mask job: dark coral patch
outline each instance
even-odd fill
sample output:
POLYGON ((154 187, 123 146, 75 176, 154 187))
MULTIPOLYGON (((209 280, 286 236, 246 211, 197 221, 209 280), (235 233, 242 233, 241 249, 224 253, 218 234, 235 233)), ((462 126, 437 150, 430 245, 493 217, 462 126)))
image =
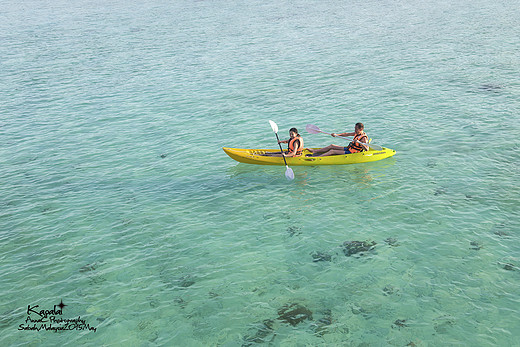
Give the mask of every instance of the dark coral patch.
POLYGON ((493 84, 483 84, 479 86, 479 89, 483 91, 490 92, 499 93, 502 88, 501 86, 493 84))
POLYGON ((194 278, 190 275, 186 275, 178 279, 177 284, 181 287, 185 288, 189 287, 195 283, 195 282, 194 278))
POLYGON ((323 317, 318 320, 316 324, 313 324, 313 328, 316 335, 321 337, 328 332, 329 327, 332 323, 333 319, 332 317, 332 313, 330 309, 328 309, 323 312, 323 317))
POLYGON ((503 265, 503 268, 506 270, 510 271, 514 271, 516 270, 516 266, 514 264, 510 263, 507 263, 503 265))
POLYGON ((477 241, 471 241, 470 244, 470 249, 475 250, 479 250, 483 248, 483 246, 481 242, 477 241))
POLYGON ((363 255, 364 253, 374 249, 376 244, 376 242, 372 241, 373 242, 367 241, 347 241, 343 243, 343 251, 346 256, 351 256, 357 254, 363 255))
POLYGON ((395 247, 399 246, 398 240, 396 238, 392 238, 390 237, 384 240, 384 242, 388 244, 390 246, 395 247))
POLYGON ((79 269, 79 272, 83 273, 88 272, 95 271, 100 264, 96 262, 95 262, 93 263, 92 263, 85 265, 79 269))
POLYGON ((272 342, 276 335, 273 328, 274 321, 270 319, 267 319, 257 325, 251 335, 244 336, 244 342, 241 347, 246 347, 254 345, 268 342, 272 342), (268 341, 268 339, 272 334, 272 336, 268 341))
POLYGON ((400 331, 400 328, 407 327, 409 327, 408 326, 405 319, 398 319, 392 324, 392 328, 398 328, 400 331))
POLYGON ((304 306, 299 304, 294 303, 292 304, 288 304, 284 306, 278 310, 278 319, 293 326, 295 326, 300 323, 306 320, 312 320, 312 312, 304 306))
POLYGON ((287 231, 288 235, 292 237, 293 236, 297 236, 301 235, 301 227, 295 226, 289 226, 287 229, 287 231))
POLYGON ((317 251, 315 251, 311 253, 312 259, 313 257, 313 262, 317 262, 324 261, 330 262, 332 260, 332 256, 329 254, 323 252, 317 251))

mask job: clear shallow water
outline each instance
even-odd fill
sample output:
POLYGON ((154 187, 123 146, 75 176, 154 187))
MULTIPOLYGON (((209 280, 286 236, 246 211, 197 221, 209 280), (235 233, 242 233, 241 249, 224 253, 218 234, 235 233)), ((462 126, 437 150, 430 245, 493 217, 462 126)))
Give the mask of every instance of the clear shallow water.
MULTIPOLYGON (((514 345, 519 337, 519 191, 518 162, 520 155, 518 20, 516 5, 506 2, 464 1, 460 3, 302 1, 298 3, 209 1, 195 2, 21 2, 6 2, 0 15, 0 236, 1 264, 0 340, 2 345, 212 345, 233 346, 262 341, 278 345, 433 345, 514 345), (239 165, 222 153, 221 146, 268 148, 276 145, 267 119, 276 120, 283 136, 292 125, 302 130, 308 122, 330 131, 350 130, 360 120, 376 143, 398 150, 396 157, 384 161, 343 167, 295 167, 296 181, 287 183, 283 168, 239 165), (80 316, 98 331, 37 332, 16 330, 25 321, 27 304, 50 309, 63 299, 65 319, 80 316), (276 319, 282 306, 298 302, 313 312, 313 318, 293 327, 276 319), (345 257, 341 245, 352 240, 377 242, 375 249, 362 257, 345 257), (330 261, 312 262, 316 251, 330 256, 330 261)), ((331 137, 303 134, 308 147, 330 144, 331 137)))

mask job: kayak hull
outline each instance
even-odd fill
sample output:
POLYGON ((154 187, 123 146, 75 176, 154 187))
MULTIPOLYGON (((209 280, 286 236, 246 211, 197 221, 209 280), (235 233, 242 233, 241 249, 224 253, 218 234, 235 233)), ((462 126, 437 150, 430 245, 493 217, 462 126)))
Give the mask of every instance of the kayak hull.
MULTIPOLYGON (((287 165, 292 166, 305 166, 328 165, 340 165, 353 164, 377 161, 388 158, 395 155, 396 151, 388 148, 383 147, 382 150, 372 150, 350 154, 319 157, 306 157, 305 155, 311 153, 305 149, 301 157, 286 157, 287 165)), ((223 147, 224 152, 233 159, 242 163, 262 165, 279 165, 286 166, 282 157, 275 157, 263 156, 262 154, 269 152, 279 152, 279 150, 271 149, 249 149, 231 148, 223 147)))

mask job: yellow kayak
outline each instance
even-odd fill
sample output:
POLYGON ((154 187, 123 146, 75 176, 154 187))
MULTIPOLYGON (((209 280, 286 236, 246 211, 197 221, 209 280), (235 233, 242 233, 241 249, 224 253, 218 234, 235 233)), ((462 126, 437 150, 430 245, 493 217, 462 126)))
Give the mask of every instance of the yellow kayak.
MULTIPOLYGON (((328 156, 324 157, 306 157, 310 152, 304 149, 302 156, 298 157, 286 157, 287 165, 292 166, 336 165, 340 165, 362 163, 376 161, 391 157, 397 152, 391 149, 382 147, 382 150, 372 150, 352 154, 328 156)), ((239 162, 251 164, 266 165, 285 165, 282 157, 276 157, 262 156, 262 154, 269 152, 281 152, 276 149, 244 149, 223 147, 224 152, 233 159, 239 162)))

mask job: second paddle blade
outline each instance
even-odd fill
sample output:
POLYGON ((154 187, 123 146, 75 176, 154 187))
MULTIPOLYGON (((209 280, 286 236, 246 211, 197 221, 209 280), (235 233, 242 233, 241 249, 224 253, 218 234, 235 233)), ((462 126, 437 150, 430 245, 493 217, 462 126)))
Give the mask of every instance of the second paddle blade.
POLYGON ((307 124, 306 128, 307 132, 314 134, 320 133, 322 131, 315 125, 311 124, 307 124))
POLYGON ((287 168, 287 169, 285 173, 286 178, 289 180, 293 180, 295 176, 294 177, 294 173, 292 169, 288 167, 287 168))

